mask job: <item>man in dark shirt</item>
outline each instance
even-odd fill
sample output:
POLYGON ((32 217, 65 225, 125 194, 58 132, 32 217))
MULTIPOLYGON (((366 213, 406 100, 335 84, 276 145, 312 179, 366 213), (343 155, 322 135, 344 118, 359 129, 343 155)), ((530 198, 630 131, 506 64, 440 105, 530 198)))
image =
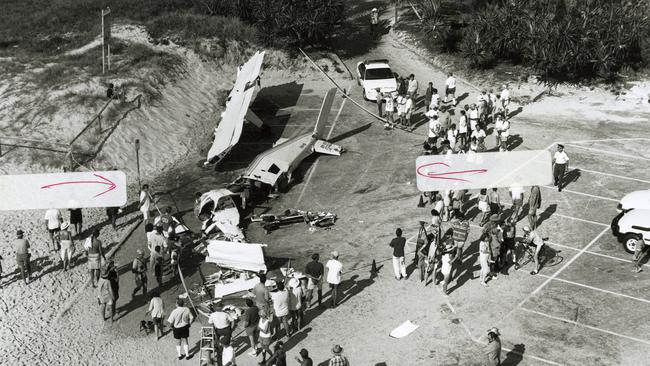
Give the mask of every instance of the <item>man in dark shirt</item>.
POLYGON ((23 281, 27 284, 32 281, 31 280, 30 253, 29 254, 30 245, 27 239, 22 238, 24 234, 22 230, 17 230, 17 239, 15 239, 13 244, 15 252, 16 258, 16 262, 20 270, 23 281))
MULTIPOLYGON (((256 343, 258 327, 259 319, 259 310, 251 299, 246 299, 246 309, 243 316, 243 324, 246 333, 249 339, 250 345, 252 350, 256 350, 256 343)), ((255 351, 252 352, 255 354, 255 351)))
POLYGON ((405 264, 404 251, 404 247, 407 241, 402 236, 402 232, 401 228, 396 228, 396 237, 391 241, 389 245, 393 248, 393 267, 396 279, 400 280, 403 278, 407 279, 406 268, 405 264))
POLYGON ((299 351, 300 357, 296 356, 296 361, 299 362, 300 366, 313 366, 313 361, 309 356, 308 351, 304 348, 299 351))
POLYGON ((312 261, 307 264, 305 268, 305 273, 308 279, 308 282, 305 301, 307 310, 311 306, 311 302, 314 290, 317 290, 318 294, 318 304, 320 307, 322 300, 322 288, 324 268, 323 264, 319 262, 319 253, 314 253, 311 257, 312 261))

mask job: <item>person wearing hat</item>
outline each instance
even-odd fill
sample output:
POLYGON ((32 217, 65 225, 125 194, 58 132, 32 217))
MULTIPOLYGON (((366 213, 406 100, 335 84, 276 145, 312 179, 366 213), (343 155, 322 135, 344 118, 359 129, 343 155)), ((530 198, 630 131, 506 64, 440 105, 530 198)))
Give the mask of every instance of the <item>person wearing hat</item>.
POLYGON ((75 249, 73 240, 73 236, 69 230, 70 222, 64 222, 61 226, 60 231, 55 234, 60 245, 60 254, 62 262, 63 271, 67 271, 69 268, 71 259, 75 249))
POLYGON ((105 314, 107 305, 111 312, 110 319, 112 323, 114 320, 114 309, 113 305, 114 297, 113 289, 109 280, 109 268, 106 266, 102 267, 100 277, 97 283, 97 295, 98 303, 100 307, 100 314, 102 318, 103 323, 106 319, 105 314))
MULTIPOLYGON (((535 265, 535 269, 529 273, 532 275, 537 274, 541 268, 539 260, 539 254, 542 248, 545 244, 543 238, 534 230, 527 226, 526 225, 523 229, 524 234, 523 241, 524 244, 535 248, 534 259, 535 265)), ((516 265, 516 269, 519 267, 516 265)))
MULTIPOLYGON (((224 340, 230 343, 232 335, 233 324, 235 320, 229 313, 225 312, 221 303, 217 303, 213 308, 214 311, 209 315, 208 319, 208 323, 213 327, 214 333, 214 337, 217 342, 224 340)), ((222 352, 221 348, 217 348, 217 358, 222 357, 222 352)))
POLYGON ((147 292, 147 266, 146 262, 144 258, 144 252, 140 249, 136 251, 137 255, 132 264, 132 272, 134 275, 135 285, 136 285, 132 293, 132 298, 135 298, 137 292, 142 288, 143 296, 146 296, 147 292))
POLYGON ((296 356, 295 359, 300 365, 298 366, 313 366, 313 361, 309 356, 308 350, 304 348, 302 348, 299 353, 300 357, 296 356))
POLYGON ((22 277, 23 281, 27 284, 31 281, 31 274, 30 257, 31 255, 29 251, 30 247, 30 244, 27 239, 24 238, 24 233, 22 230, 18 230, 16 234, 17 238, 13 242, 13 246, 15 253, 16 258, 16 262, 22 277))
POLYGON ((331 258, 326 264, 328 271, 327 277, 327 281, 330 287, 331 307, 333 308, 337 305, 338 295, 338 288, 341 282, 341 276, 343 272, 343 267, 342 263, 338 259, 339 255, 338 251, 331 251, 331 258))
POLYGON ((558 143, 557 150, 554 155, 552 162, 553 168, 554 186, 558 186, 558 192, 561 192, 563 187, 563 180, 565 173, 568 169, 569 162, 569 158, 564 149, 564 145, 558 143))
POLYGON ((346 357, 342 355, 343 349, 340 345, 336 344, 332 349, 333 356, 329 361, 328 366, 349 366, 349 362, 346 357))
POLYGON ((486 364, 488 366, 499 366, 501 363, 500 357, 501 353, 501 349, 500 332, 496 327, 492 327, 487 333, 488 344, 483 347, 483 351, 486 356, 487 361, 486 364))
POLYGON ((379 14, 377 8, 373 8, 371 11, 370 16, 370 29, 372 38, 376 38, 378 33, 379 14))

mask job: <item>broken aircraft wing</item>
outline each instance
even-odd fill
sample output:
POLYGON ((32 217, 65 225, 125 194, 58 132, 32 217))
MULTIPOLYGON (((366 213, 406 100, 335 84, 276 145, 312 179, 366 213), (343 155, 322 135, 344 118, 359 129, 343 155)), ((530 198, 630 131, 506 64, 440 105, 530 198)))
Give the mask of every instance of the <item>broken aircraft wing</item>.
POLYGON ((248 115, 249 119, 254 119, 253 123, 258 124, 259 119, 247 110, 251 102, 254 90, 254 86, 259 76, 264 57, 264 52, 257 52, 239 69, 237 78, 234 86, 228 97, 225 110, 221 115, 221 119, 218 126, 215 130, 215 134, 214 141, 207 155, 207 162, 211 162, 222 159, 239 140, 242 132, 244 121, 248 115))

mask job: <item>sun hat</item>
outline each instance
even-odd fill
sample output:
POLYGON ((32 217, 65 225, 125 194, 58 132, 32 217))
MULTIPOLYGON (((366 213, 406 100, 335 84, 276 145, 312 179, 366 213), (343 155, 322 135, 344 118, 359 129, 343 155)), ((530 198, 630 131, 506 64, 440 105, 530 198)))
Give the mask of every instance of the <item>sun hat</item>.
POLYGON ((63 222, 61 225, 61 230, 65 230, 69 227, 70 223, 68 222, 63 222))
POLYGON ((377 8, 374 8, 370 11, 375 12, 379 11, 378 10, 377 8))
POLYGON ((342 353, 343 349, 340 345, 336 344, 338 345, 336 345, 332 348, 332 352, 335 354, 339 354, 342 353))
POLYGON ((523 231, 528 232, 530 232, 531 231, 530 227, 526 226, 524 226, 523 229, 523 231))

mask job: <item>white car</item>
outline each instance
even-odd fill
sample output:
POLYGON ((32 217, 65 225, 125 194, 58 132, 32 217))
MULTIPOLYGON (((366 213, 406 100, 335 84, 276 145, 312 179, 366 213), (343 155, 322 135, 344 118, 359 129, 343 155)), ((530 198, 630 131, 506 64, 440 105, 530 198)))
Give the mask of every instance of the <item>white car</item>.
POLYGON ((630 254, 634 253, 637 239, 642 237, 646 245, 650 245, 650 190, 636 191, 623 197, 617 207, 620 212, 612 221, 611 226, 612 232, 622 243, 625 250, 630 254))
POLYGON ((382 59, 380 60, 368 60, 360 62, 357 65, 358 81, 360 86, 362 86, 364 100, 377 101, 377 88, 383 93, 391 93, 397 91, 397 82, 387 60, 382 59))

